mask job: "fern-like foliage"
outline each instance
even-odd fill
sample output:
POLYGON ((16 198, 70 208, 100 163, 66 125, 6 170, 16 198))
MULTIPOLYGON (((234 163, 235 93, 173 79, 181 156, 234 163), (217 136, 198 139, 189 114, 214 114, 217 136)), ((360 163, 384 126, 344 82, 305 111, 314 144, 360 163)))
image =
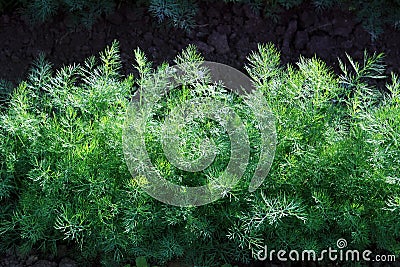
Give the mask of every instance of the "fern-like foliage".
POLYGON ((197 13, 197 7, 196 3, 192 0, 150 0, 149 10, 157 20, 161 23, 166 21, 174 27, 181 28, 187 30, 189 30, 194 27, 194 18, 197 13))
MULTIPOLYGON (((67 243, 77 251, 74 257, 89 262, 98 257, 104 266, 127 263, 143 257, 149 262, 161 265, 178 259, 191 266, 218 266, 230 262, 250 263, 265 245, 270 249, 304 250, 313 249, 317 252, 335 246, 339 238, 347 239, 349 249, 385 251, 399 256, 400 225, 399 220, 400 83, 397 74, 392 74, 392 80, 379 98, 371 97, 371 92, 377 92, 370 80, 382 77, 381 55, 368 56, 362 63, 350 62, 350 67, 342 64, 344 74, 338 78, 321 60, 301 58, 296 67, 289 65, 284 69, 279 63, 280 52, 272 45, 260 45, 258 50, 250 55, 247 68, 260 97, 264 96, 276 118, 278 140, 275 157, 269 174, 258 190, 248 193, 248 187, 260 156, 260 135, 255 120, 257 112, 265 109, 256 98, 244 100, 228 91, 220 84, 209 84, 209 71, 201 65, 203 59, 192 45, 175 58, 185 71, 177 74, 166 63, 154 69, 142 51, 135 50, 137 77, 120 75, 119 47, 116 41, 97 58, 91 57, 81 65, 70 65, 55 71, 42 55, 36 60, 27 80, 18 85, 11 94, 7 107, 0 114, 0 251, 16 247, 23 254, 34 248, 54 254, 59 243, 67 243), (173 124, 169 129, 164 121, 180 117, 173 110, 181 111, 182 103, 190 99, 205 97, 214 98, 234 109, 244 123, 249 141, 250 158, 242 179, 229 191, 224 192, 223 198, 204 206, 179 207, 168 205, 154 199, 142 190, 144 180, 131 175, 126 164, 122 138, 126 115, 133 94, 142 93, 159 101, 148 120, 137 122, 146 126, 145 142, 150 161, 168 181, 191 186, 206 184, 223 172, 230 159, 231 142, 221 124, 200 116, 189 125, 173 124), (175 166, 163 153, 164 129, 174 132, 170 143, 180 148, 177 154, 187 159, 196 154, 202 146, 218 152, 209 168, 196 172, 185 171, 175 166), (184 85, 164 92, 172 72, 184 85), (214 140, 214 146, 208 146, 201 141, 208 139, 214 140), (253 113, 251 104, 259 108, 253 113)), ((198 106, 195 114, 204 115, 206 110, 198 106)), ((132 154, 131 159, 140 160, 141 154, 132 154)), ((136 135, 131 141, 141 140, 136 135)), ((139 100, 146 104, 147 98, 139 100)))
POLYGON ((21 0, 21 3, 24 8, 24 13, 32 23, 41 23, 47 21, 60 12, 64 12, 68 16, 75 25, 82 24, 87 28, 91 28, 98 18, 103 14, 109 14, 115 10, 116 4, 114 0, 91 0, 87 1, 79 0, 35 0, 31 1, 21 0))
POLYGON ((385 67, 383 63, 383 54, 379 54, 375 53, 371 56, 368 55, 366 51, 364 51, 364 58, 362 64, 354 61, 350 56, 346 54, 351 67, 351 70, 347 68, 345 64, 339 59, 339 65, 343 73, 340 77, 342 85, 345 89, 344 93, 347 97, 352 99, 351 103, 353 105, 352 109, 355 114, 360 109, 366 109, 378 103, 382 95, 381 91, 375 86, 369 84, 371 81, 379 79, 384 79, 385 77, 384 73, 385 67))

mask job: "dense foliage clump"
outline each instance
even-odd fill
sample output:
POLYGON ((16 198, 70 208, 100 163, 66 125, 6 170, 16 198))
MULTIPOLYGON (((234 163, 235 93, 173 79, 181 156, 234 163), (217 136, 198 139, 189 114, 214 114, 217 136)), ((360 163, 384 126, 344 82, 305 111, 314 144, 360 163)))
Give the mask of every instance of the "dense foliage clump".
MULTIPOLYGON (((350 69, 342 63, 343 75, 337 78, 319 59, 301 59, 296 66, 281 67, 279 52, 271 45, 260 45, 259 50, 249 56, 248 72, 275 116, 278 142, 274 161, 266 180, 256 192, 248 193, 249 180, 259 159, 259 137, 253 114, 245 105, 252 105, 214 85, 202 87, 204 94, 217 98, 233 108, 245 123, 249 136, 251 157, 243 179, 222 198, 208 205, 196 207, 175 207, 156 201, 140 188, 140 177, 132 177, 126 165, 122 145, 122 136, 126 112, 133 93, 145 86, 165 86, 164 74, 170 68, 165 64, 154 70, 141 51, 135 52, 139 77, 119 75, 120 64, 118 46, 115 42, 101 55, 99 63, 93 56, 83 64, 65 67, 54 73, 50 65, 42 58, 38 59, 27 80, 15 88, 5 110, 0 113, 0 252, 12 247, 26 253, 32 248, 54 253, 58 244, 67 243, 75 248, 77 257, 88 261, 100 257, 105 266, 141 257, 158 264, 178 259, 193 266, 215 266, 229 262, 249 262, 265 244, 271 249, 313 249, 318 252, 329 247, 335 248, 338 238, 348 240, 348 248, 359 249, 374 248, 376 253, 386 252, 400 256, 400 219, 400 81, 394 73, 384 93, 372 86, 371 80, 383 77, 382 55, 365 56, 363 63, 350 62, 350 69)), ((191 130, 184 129, 187 143, 182 144, 182 154, 191 155, 196 144, 206 137, 214 140, 219 152, 212 166, 198 173, 186 173, 176 168, 164 156, 160 139, 164 116, 182 101, 198 94, 189 78, 183 88, 171 92, 157 107, 152 119, 147 122, 146 143, 152 163, 171 181, 191 185, 203 184, 214 174, 222 171, 229 156, 229 137, 211 121, 199 119, 191 130)), ((203 58, 190 46, 176 59, 191 75, 203 58)))

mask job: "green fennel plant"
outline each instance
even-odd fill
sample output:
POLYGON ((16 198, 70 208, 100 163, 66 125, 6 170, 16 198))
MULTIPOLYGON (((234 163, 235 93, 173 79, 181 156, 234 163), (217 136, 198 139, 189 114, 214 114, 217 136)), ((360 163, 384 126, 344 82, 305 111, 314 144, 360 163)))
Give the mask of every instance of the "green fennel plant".
POLYGON ((14 89, 5 109, 0 114, 0 251, 12 248, 28 253, 32 248, 56 254, 58 244, 68 244, 75 249, 75 257, 85 264, 99 257, 104 266, 133 262, 140 256, 156 266, 176 260, 194 266, 220 266, 226 263, 247 263, 255 259, 256 253, 266 245, 272 249, 314 249, 318 251, 335 246, 338 238, 346 238, 349 249, 375 248, 374 253, 385 252, 400 255, 399 194, 400 80, 393 73, 386 93, 370 84, 370 80, 382 76, 381 55, 366 56, 364 64, 350 63, 352 69, 343 66, 344 74, 338 78, 321 60, 301 58, 296 66, 280 66, 280 53, 272 44, 262 45, 250 55, 246 69, 258 90, 263 94, 275 116, 278 139, 275 158, 267 178, 258 190, 249 193, 247 189, 259 157, 259 134, 247 102, 232 94, 219 84, 207 84, 206 75, 199 77, 196 67, 204 60, 191 45, 175 61, 186 67, 187 76, 182 76, 183 86, 174 89, 160 99, 151 120, 147 121, 146 143, 152 163, 168 179, 178 184, 197 185, 206 183, 224 169, 230 156, 230 143, 224 130, 211 119, 194 120, 189 128, 182 128, 180 155, 190 158, 205 138, 213 140, 218 153, 210 168, 194 173, 182 171, 174 166, 163 153, 162 133, 166 116, 183 101, 192 97, 214 97, 232 107, 245 123, 250 142, 250 157, 245 174, 238 184, 221 199, 210 204, 197 207, 174 207, 155 200, 141 189, 139 178, 131 176, 126 165, 122 145, 122 135, 127 109, 133 95, 146 85, 159 90, 166 82, 164 73, 170 69, 166 63, 154 69, 141 50, 135 50, 136 66, 140 76, 121 76, 118 44, 114 43, 97 58, 91 57, 81 65, 71 65, 55 71, 42 56, 37 59, 28 78, 14 89))

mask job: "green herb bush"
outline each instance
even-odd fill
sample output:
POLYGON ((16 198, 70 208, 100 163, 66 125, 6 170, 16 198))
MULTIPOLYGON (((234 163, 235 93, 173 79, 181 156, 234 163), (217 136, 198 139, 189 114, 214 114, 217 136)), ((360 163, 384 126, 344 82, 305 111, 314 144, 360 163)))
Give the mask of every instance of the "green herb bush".
POLYGON ((100 16, 104 14, 106 15, 112 13, 116 7, 117 1, 107 0, 35 0, 31 1, 25 0, 20 0, 23 8, 23 12, 32 23, 38 23, 46 21, 62 12, 69 16, 74 24, 83 24, 86 28, 91 28, 92 26, 100 16))
POLYGON ((157 19, 159 23, 167 22, 171 26, 183 29, 189 30, 193 28, 195 24, 194 18, 197 15, 198 9, 197 3, 193 0, 150 0, 149 7, 149 12, 157 19))
MULTIPOLYGON (((399 239, 400 235, 400 154, 400 81, 394 73, 384 93, 371 85, 371 80, 383 77, 382 55, 366 56, 364 62, 358 64, 350 59, 350 69, 342 62, 343 76, 337 77, 321 60, 301 58, 296 66, 281 67, 279 52, 271 45, 260 45, 258 50, 250 55, 247 70, 259 91, 263 94, 275 116, 278 141, 275 158, 268 176, 259 189, 252 193, 247 190, 260 150, 254 114, 245 105, 252 105, 216 85, 204 86, 203 94, 220 100, 235 109, 245 123, 249 135, 251 156, 244 177, 225 197, 208 205, 182 208, 164 204, 147 195, 140 187, 140 179, 131 176, 125 162, 122 146, 122 136, 126 111, 133 94, 144 86, 164 86, 167 63, 154 69, 140 50, 135 51, 139 78, 120 76, 119 44, 115 43, 100 55, 100 63, 92 56, 82 65, 67 66, 55 72, 42 56, 37 60, 27 80, 14 89, 6 110, 0 112, 0 252, 12 247, 26 254, 32 248, 56 254, 58 244, 66 243, 75 248, 76 257, 87 263, 99 257, 104 265, 132 262, 140 256, 159 266, 174 260, 194 266, 220 266, 225 263, 247 263, 266 245, 271 249, 313 249, 320 251, 329 247, 335 248, 338 238, 346 238, 349 248, 366 249, 400 255, 399 239)), ((205 136, 214 140, 220 152, 212 166, 196 174, 180 171, 165 159, 159 139, 163 117, 183 100, 196 95, 192 80, 187 79, 182 87, 170 92, 157 108, 152 120, 147 122, 146 143, 153 164, 171 181, 193 185, 203 184, 212 173, 220 173, 229 158, 229 139, 212 121, 202 120, 196 122, 192 131, 186 131, 187 137, 181 152, 189 154, 205 136)), ((203 59, 191 45, 176 60, 192 75, 203 59)))

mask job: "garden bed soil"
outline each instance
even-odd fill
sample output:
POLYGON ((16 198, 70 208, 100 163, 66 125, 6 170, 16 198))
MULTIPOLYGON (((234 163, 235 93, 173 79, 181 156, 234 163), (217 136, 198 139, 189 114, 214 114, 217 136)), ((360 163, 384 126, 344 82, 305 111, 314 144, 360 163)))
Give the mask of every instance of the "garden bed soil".
MULTIPOLYGON (((362 60, 364 48, 370 52, 384 52, 386 55, 387 75, 392 71, 400 74, 400 32, 388 27, 378 40, 373 42, 369 33, 365 31, 353 14, 335 9, 317 12, 313 6, 307 3, 282 14, 277 23, 252 12, 248 6, 240 4, 224 4, 219 2, 200 5, 200 11, 196 19, 196 26, 189 32, 160 25, 148 13, 145 8, 134 8, 123 4, 115 13, 101 19, 89 30, 82 28, 70 27, 67 16, 60 15, 41 25, 29 25, 17 14, 4 14, 0 16, 0 78, 10 81, 15 85, 26 77, 32 61, 42 51, 56 68, 76 62, 82 62, 86 58, 101 51, 115 39, 119 41, 124 74, 134 73, 133 50, 139 47, 145 52, 149 59, 157 65, 164 61, 172 63, 175 56, 184 48, 191 44, 195 44, 206 60, 220 62, 242 70, 250 52, 256 50, 258 43, 273 42, 282 52, 282 63, 295 63, 301 54, 306 57, 317 56, 324 60, 337 73, 339 69, 337 58, 345 59, 345 52, 357 60, 362 60)), ((12 253, 5 253, 0 260, 0 266, 71 267, 78 266, 63 246, 55 258, 42 256, 34 252, 25 257, 12 253)), ((280 264, 260 263, 256 266, 284 266, 280 264)), ((392 266, 400 266, 399 262, 392 266)), ((100 263, 93 263, 94 267, 100 263)))
POLYGON ((135 8, 123 4, 115 13, 100 19, 90 31, 84 28, 71 27, 67 16, 60 15, 41 25, 29 25, 17 14, 3 14, 0 18, 0 78, 11 81, 15 84, 26 78, 31 61, 42 51, 56 68, 75 62, 82 62, 86 58, 101 51, 115 39, 119 41, 124 75, 134 72, 132 64, 134 63, 133 50, 139 46, 156 65, 164 61, 171 62, 179 52, 190 44, 195 44, 206 60, 220 62, 242 70, 250 52, 257 49, 257 44, 271 42, 277 45, 282 54, 282 63, 296 62, 299 56, 311 57, 315 55, 322 59, 337 72, 339 71, 337 58, 345 59, 345 52, 357 60, 362 60, 364 48, 370 52, 382 52, 386 53, 387 74, 392 71, 400 73, 400 31, 387 27, 379 39, 373 42, 370 34, 366 32, 353 14, 336 9, 318 11, 310 4, 306 3, 296 8, 283 13, 276 22, 254 13, 248 6, 240 4, 225 4, 220 2, 201 5, 196 21, 196 26, 189 32, 161 25, 143 8, 135 8))

